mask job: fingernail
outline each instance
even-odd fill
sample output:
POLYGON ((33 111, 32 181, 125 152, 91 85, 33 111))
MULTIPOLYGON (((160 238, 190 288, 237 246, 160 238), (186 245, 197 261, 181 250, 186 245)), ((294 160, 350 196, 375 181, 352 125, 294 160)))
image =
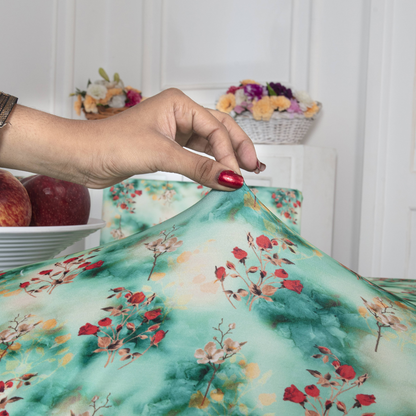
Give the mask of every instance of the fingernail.
POLYGON ((232 188, 237 189, 241 188, 243 186, 244 182, 244 181, 243 177, 230 170, 226 170, 221 172, 218 178, 218 183, 221 185, 232 188))
POLYGON ((260 172, 262 172, 266 169, 266 165, 264 163, 260 163, 260 167, 259 168, 260 172))

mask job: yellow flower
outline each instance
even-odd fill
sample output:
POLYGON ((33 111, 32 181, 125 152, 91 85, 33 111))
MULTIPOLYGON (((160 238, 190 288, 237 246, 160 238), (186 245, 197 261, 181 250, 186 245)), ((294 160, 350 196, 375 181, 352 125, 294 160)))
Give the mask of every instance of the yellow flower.
POLYGON ((259 85, 259 83, 253 80, 249 79, 244 79, 246 80, 241 81, 241 85, 246 86, 244 85, 251 84, 255 84, 259 85))
POLYGON ((258 378, 260 375, 260 371, 259 367, 257 363, 249 363, 244 369, 246 377, 253 379, 258 378))
POLYGON ((104 105, 108 104, 108 103, 113 96, 119 95, 121 94, 123 90, 120 88, 112 88, 107 90, 107 93, 105 98, 98 101, 98 103, 104 105))
POLYGON ((273 108, 274 109, 278 109, 278 111, 283 111, 289 108, 291 104, 291 102, 287 97, 283 96, 271 96, 270 99, 271 104, 273 108))
POLYGON ((141 91, 130 86, 128 86, 124 88, 128 91, 131 90, 136 92, 140 94, 141 94, 141 91))
POLYGON ((90 95, 86 95, 84 102, 84 107, 86 112, 93 113, 98 113, 97 105, 96 104, 96 100, 92 97, 90 95))
POLYGON ((273 394, 268 394, 264 393, 259 395, 259 399, 260 403, 264 406, 268 406, 276 402, 276 394, 272 393, 273 394))
POLYGON ((233 110, 236 105, 235 95, 230 93, 229 94, 223 95, 220 98, 216 106, 216 108, 220 111, 227 113, 230 113, 232 109, 233 110))
POLYGON ((224 397, 224 394, 221 389, 216 389, 211 391, 210 395, 212 399, 218 402, 222 401, 224 397))
POLYGON ((266 96, 267 97, 264 97, 260 100, 254 102, 253 105, 252 110, 253 116, 255 120, 262 120, 266 121, 270 120, 271 117, 274 111, 273 107, 271 104, 270 97, 266 96))
POLYGON ((82 115, 81 114, 82 100, 82 96, 80 95, 77 96, 77 101, 75 101, 74 106, 74 108, 78 116, 82 115))
POLYGON ((312 106, 313 107, 306 108, 308 109, 304 112, 304 116, 307 118, 310 118, 314 116, 319 110, 319 108, 316 102, 314 102, 312 106))

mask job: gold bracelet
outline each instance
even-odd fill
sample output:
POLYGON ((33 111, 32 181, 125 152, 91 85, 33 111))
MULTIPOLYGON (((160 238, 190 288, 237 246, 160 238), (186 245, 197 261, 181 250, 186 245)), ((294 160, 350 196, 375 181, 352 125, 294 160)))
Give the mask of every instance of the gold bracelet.
POLYGON ((18 98, 2 92, 0 92, 0 128, 5 127, 3 126, 7 123, 7 119, 18 100, 18 98))

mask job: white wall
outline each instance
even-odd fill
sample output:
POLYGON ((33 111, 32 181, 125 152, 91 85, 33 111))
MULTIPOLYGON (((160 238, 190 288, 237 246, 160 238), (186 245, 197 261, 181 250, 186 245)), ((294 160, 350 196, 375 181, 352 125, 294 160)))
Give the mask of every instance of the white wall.
MULTIPOLYGON (((126 83, 141 88, 145 95, 152 95, 169 86, 179 87, 199 103, 211 107, 228 86, 244 78, 252 78, 260 81, 279 81, 292 83, 293 87, 308 89, 313 97, 323 103, 323 113, 306 141, 308 145, 335 148, 338 155, 333 245, 333 256, 349 267, 371 273, 382 273, 384 269, 369 267, 365 250, 374 250, 374 229, 384 220, 368 228, 368 214, 373 208, 366 195, 375 183, 367 180, 362 199, 363 181, 371 156, 364 149, 372 120, 381 115, 372 113, 367 94, 374 100, 371 87, 385 68, 375 65, 372 58, 379 48, 390 44, 393 34, 383 22, 394 18, 397 31, 404 21, 402 33, 392 47, 394 52, 400 48, 413 59, 415 54, 414 41, 406 42, 408 22, 415 16, 411 0, 256 0, 210 0, 112 0, 52 0, 11 2, 7 0, 0 0, 0 13, 2 33, 15 33, 2 44, 0 72, 0 88, 18 96, 21 103, 67 117, 74 117, 73 102, 67 95, 77 87, 84 88, 88 79, 96 79, 98 67, 103 66, 109 74, 118 71, 126 83), (379 41, 374 43, 374 25, 380 28, 379 41), (371 234, 371 242, 365 241, 366 234, 371 234)), ((413 81, 406 78, 398 87, 413 90, 413 81)))

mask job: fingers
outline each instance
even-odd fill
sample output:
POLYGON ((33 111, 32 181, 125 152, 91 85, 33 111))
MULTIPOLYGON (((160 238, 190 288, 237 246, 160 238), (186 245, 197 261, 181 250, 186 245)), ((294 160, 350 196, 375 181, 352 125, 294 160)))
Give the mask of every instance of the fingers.
MULTIPOLYGON (((190 126, 193 133, 197 136, 204 138, 208 141, 215 159, 220 163, 236 172, 240 174, 239 166, 230 137, 226 128, 221 122, 208 111, 191 100, 187 98, 178 101, 175 106, 175 116, 177 127, 177 133, 180 137, 189 133, 190 126)), ((182 145, 187 145, 187 143, 182 143, 182 145)))
POLYGON ((165 153, 169 154, 169 157, 163 157, 160 163, 159 170, 173 172, 181 174, 189 178, 194 181, 210 188, 226 191, 232 191, 241 187, 244 183, 243 177, 235 173, 227 166, 214 160, 208 158, 194 153, 181 147, 173 142, 169 142, 169 146, 165 149, 165 153))
POLYGON ((248 136, 235 121, 232 117, 227 114, 214 110, 207 109, 216 119, 224 125, 228 132, 232 145, 237 157, 240 167, 248 171, 254 171, 258 168, 257 161, 258 163, 256 152, 252 140, 248 136))

